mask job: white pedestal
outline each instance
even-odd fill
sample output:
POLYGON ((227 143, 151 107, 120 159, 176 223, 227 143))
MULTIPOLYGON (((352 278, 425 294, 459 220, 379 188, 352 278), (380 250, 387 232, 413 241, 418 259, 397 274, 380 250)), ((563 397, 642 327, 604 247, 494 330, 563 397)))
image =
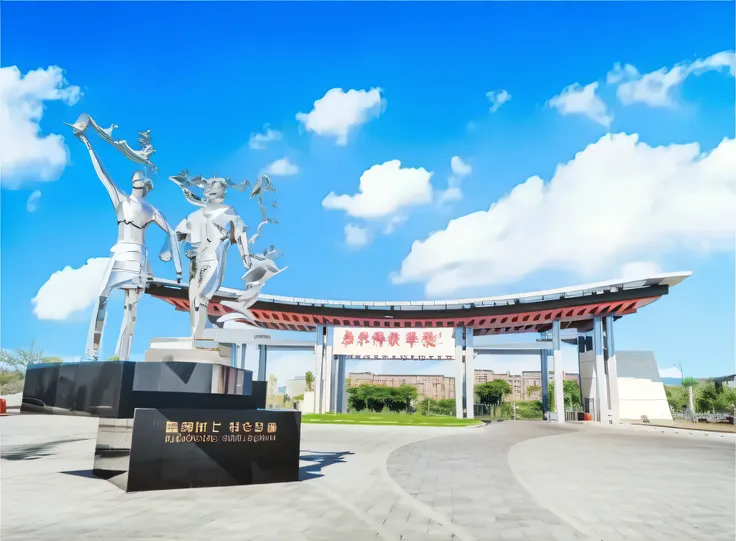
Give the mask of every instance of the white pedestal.
POLYGON ((188 338, 152 338, 150 348, 146 351, 144 361, 149 362, 168 362, 172 361, 185 362, 207 362, 227 366, 231 366, 231 346, 208 340, 195 340, 188 338))

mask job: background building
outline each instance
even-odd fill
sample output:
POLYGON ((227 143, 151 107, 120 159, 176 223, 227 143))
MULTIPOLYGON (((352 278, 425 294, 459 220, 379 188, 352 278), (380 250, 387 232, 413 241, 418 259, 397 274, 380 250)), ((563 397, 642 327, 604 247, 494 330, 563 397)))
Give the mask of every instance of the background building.
MULTIPOLYGON (((497 373, 492 370, 483 369, 479 369, 474 371, 476 385, 485 383, 496 380, 503 380, 508 382, 512 389, 512 399, 518 401, 541 400, 541 371, 524 371, 520 374, 510 374, 510 372, 503 372, 497 373)), ((563 380, 569 380, 578 382, 578 374, 574 373, 567 373, 563 371, 563 380)), ((553 371, 550 371, 548 381, 553 382, 553 371)))
POLYGON ((371 384, 384 385, 392 387, 398 387, 401 385, 410 385, 416 388, 419 395, 437 400, 455 398, 455 378, 441 375, 383 375, 367 372, 363 373, 350 373, 348 377, 348 386, 357 386, 363 384, 371 384))
MULTIPOLYGON (((439 375, 403 375, 375 374, 368 372, 362 373, 349 373, 348 386, 355 386, 363 384, 373 384, 397 387, 403 384, 410 385, 416 388, 419 395, 434 399, 442 399, 455 398, 454 383, 455 378, 439 375)), ((497 373, 492 370, 479 369, 474 371, 475 386, 481 384, 496 380, 503 380, 509 383, 512 389, 512 399, 518 401, 541 400, 541 371, 525 371, 520 374, 512 374, 508 372, 501 372, 497 373)), ((563 380, 578 381, 578 374, 568 373, 563 372, 563 380)), ((549 381, 553 381, 553 372, 550 372, 549 381)))
POLYGON ((306 390, 306 383, 305 376, 298 376, 291 379, 286 382, 286 391, 288 395, 292 397, 299 396, 304 394, 306 390))

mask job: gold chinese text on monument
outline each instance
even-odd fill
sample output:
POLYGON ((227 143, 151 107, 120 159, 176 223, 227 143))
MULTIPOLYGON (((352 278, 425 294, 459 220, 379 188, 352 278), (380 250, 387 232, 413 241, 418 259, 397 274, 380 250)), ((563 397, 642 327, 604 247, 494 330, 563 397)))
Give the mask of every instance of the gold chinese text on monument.
POLYGON ((165 427, 165 443, 236 443, 240 442, 249 443, 269 442, 276 441, 277 423, 273 422, 263 423, 265 422, 235 421, 227 423, 210 421, 185 422, 167 421, 165 427))

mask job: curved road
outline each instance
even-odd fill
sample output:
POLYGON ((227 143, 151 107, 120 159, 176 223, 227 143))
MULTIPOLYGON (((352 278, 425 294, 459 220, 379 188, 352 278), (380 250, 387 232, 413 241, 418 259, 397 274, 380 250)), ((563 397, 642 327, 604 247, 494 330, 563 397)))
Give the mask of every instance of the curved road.
POLYGON ((1 485, 2 539, 222 539, 346 541, 381 540, 606 539, 734 539, 734 437, 673 436, 656 431, 562 427, 545 423, 509 422, 471 429, 318 425, 303 425, 301 479, 299 483, 125 494, 109 483, 89 476, 96 433, 96 420, 70 417, 16 416, 0 419, 2 438, 1 485))

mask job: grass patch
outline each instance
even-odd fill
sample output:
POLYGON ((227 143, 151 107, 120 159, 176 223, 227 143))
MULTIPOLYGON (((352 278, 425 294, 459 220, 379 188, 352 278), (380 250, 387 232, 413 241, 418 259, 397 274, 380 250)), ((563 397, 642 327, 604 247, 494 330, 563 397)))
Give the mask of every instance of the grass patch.
POLYGON ((483 422, 475 419, 457 419, 453 417, 412 415, 397 413, 350 413, 346 414, 308 414, 302 415, 302 422, 314 424, 350 424, 373 425, 396 425, 419 426, 437 426, 460 427, 479 425, 483 422))

